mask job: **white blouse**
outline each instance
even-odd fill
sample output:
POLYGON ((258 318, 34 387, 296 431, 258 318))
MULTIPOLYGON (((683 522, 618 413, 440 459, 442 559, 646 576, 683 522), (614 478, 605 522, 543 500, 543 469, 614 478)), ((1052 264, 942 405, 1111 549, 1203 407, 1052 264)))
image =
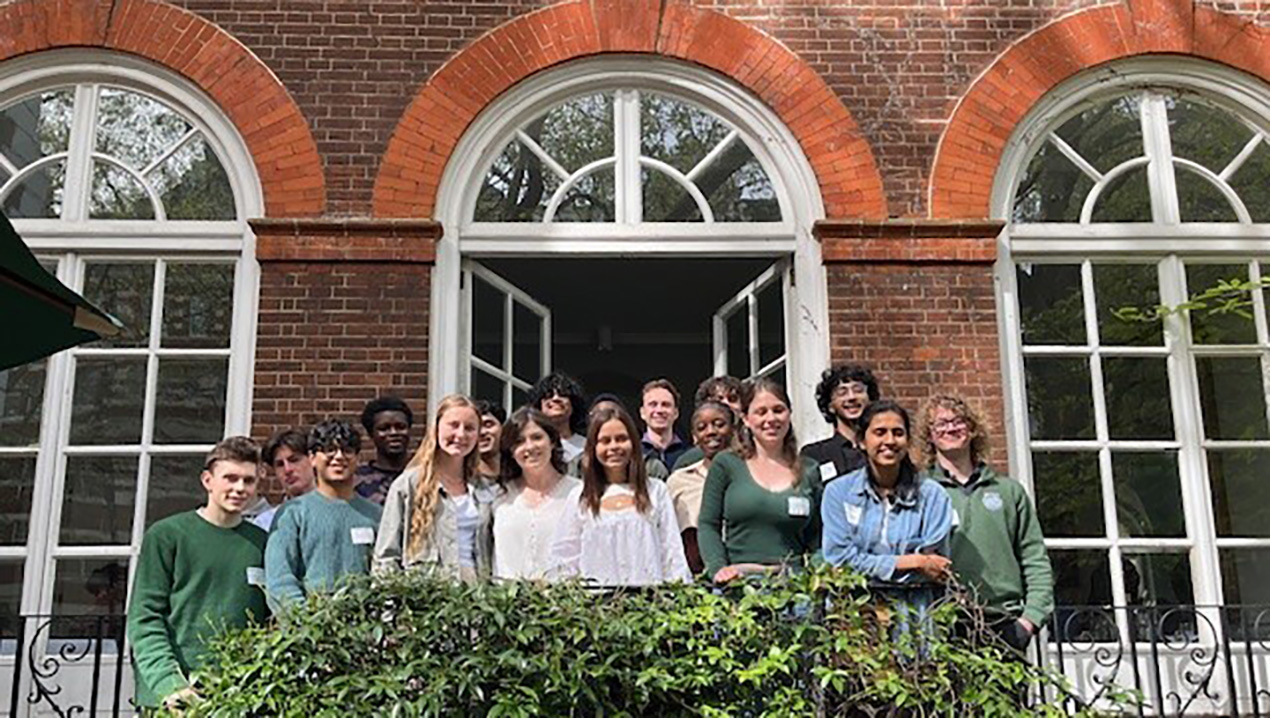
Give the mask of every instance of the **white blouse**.
POLYGON ((583 454, 585 450, 586 440, 586 436, 575 433, 567 439, 562 439, 561 444, 563 458, 566 463, 572 462, 577 457, 583 454))
POLYGON ((633 491, 628 484, 608 485, 602 499, 632 497, 628 507, 612 510, 601 507, 598 516, 580 503, 582 488, 580 484, 569 493, 552 549, 554 577, 580 576, 600 586, 636 586, 653 585, 671 581, 691 581, 672 501, 664 482, 648 481, 648 488, 651 505, 647 514, 641 514, 633 503, 633 491))
POLYGON ((566 476, 561 478, 537 507, 529 505, 526 499, 523 481, 515 481, 495 501, 493 507, 493 577, 505 579, 541 579, 546 577, 551 566, 551 554, 552 542, 569 494, 576 487, 582 486, 579 479, 566 476))

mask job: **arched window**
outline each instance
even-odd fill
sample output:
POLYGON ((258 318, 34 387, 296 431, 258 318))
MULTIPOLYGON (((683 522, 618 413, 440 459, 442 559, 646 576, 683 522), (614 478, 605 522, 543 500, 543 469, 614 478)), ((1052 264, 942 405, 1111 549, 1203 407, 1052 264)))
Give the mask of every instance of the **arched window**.
MULTIPOLYGON (((247 433, 256 276, 246 218, 260 213, 260 192, 254 169, 238 134, 209 100, 179 77, 131 57, 79 50, 51 52, 0 65, 0 207, 51 272, 126 324, 121 336, 80 347, 0 374, 0 610, 8 614, 117 614, 124 610, 132 562, 146 527, 162 517, 197 506, 203 499, 198 477, 206 450, 227 434, 247 433)), ((93 628, 55 622, 41 638, 72 637, 93 628)))
MULTIPOLYGON (((1033 488, 1055 571, 1059 602, 1071 605, 1138 605, 1262 603, 1270 598, 1270 505, 1270 425, 1267 418, 1270 345, 1262 281, 1270 254, 1270 111, 1267 88, 1225 68, 1171 58, 1134 61, 1088 73, 1057 89, 1029 114, 1008 147, 994 195, 997 213, 1010 222, 1000 265, 1013 467, 1033 488)), ((1114 624, 1084 625, 1078 620, 1066 626, 1070 638, 1094 638, 1114 624)), ((1187 630, 1185 614, 1179 614, 1177 630, 1187 630)))

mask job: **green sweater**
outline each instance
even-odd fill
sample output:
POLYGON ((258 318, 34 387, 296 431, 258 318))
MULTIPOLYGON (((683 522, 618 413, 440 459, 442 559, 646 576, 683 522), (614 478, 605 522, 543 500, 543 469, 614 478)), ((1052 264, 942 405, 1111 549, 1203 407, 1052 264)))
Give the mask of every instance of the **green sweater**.
POLYGON ((950 547, 952 566, 962 583, 972 588, 985 606, 1027 619, 1040 628, 1054 609, 1053 579, 1040 524, 1031 501, 1022 485, 1008 477, 998 476, 989 466, 981 465, 968 483, 963 485, 940 468, 934 469, 926 475, 939 482, 948 494, 955 512, 950 547))
POLYGON ((206 641, 224 628, 236 628, 268 617, 261 573, 267 536, 263 530, 245 520, 233 529, 219 528, 191 510, 159 521, 146 531, 137 565, 126 629, 132 648, 137 703, 144 707, 157 707, 165 697, 189 685, 188 678, 191 670, 199 667, 207 653, 206 641))
POLYGON ((274 519, 269 537, 265 558, 268 599, 275 609, 304 600, 307 594, 332 588, 344 577, 369 573, 373 548, 382 513, 381 507, 357 495, 347 501, 328 498, 316 490, 288 503, 288 508, 274 519))
POLYGON ((698 544, 708 577, 726 566, 740 563, 779 564, 789 559, 816 553, 820 546, 820 503, 822 487, 815 463, 803 461, 801 477, 797 485, 784 491, 772 492, 756 483, 742 458, 731 452, 722 452, 713 459, 704 485, 698 528, 698 544))

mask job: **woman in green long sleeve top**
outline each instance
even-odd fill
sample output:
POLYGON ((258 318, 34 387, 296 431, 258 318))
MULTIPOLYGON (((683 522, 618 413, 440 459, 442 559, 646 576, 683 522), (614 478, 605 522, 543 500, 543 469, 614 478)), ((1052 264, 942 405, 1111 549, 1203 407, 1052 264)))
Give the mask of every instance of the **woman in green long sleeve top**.
POLYGON ((699 518, 698 543, 707 573, 716 583, 725 583, 745 575, 776 570, 787 563, 798 563, 819 550, 821 485, 815 463, 799 459, 790 421, 789 400, 782 387, 767 379, 748 381, 742 391, 743 426, 738 435, 735 450, 720 454, 713 462, 706 479, 699 518))

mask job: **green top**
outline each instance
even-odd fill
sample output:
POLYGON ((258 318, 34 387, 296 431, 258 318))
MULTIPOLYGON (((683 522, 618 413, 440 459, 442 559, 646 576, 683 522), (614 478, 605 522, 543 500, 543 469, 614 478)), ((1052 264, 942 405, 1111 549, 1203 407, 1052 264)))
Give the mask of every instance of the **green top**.
POLYGON ((705 458, 703 450, 696 446, 693 446, 686 451, 675 461, 674 466, 669 468, 672 473, 700 461, 705 458))
POLYGON ((373 548, 382 513, 381 507, 357 495, 348 501, 329 498, 315 490, 289 502, 287 510, 276 517, 270 531, 265 560, 268 598, 275 610, 291 603, 302 602, 308 593, 330 589, 343 577, 369 573, 373 548))
POLYGON ((722 452, 712 462, 704 485, 698 529, 698 544, 708 575, 712 576, 725 566, 738 563, 779 564, 789 559, 816 553, 820 545, 820 502, 822 487, 814 462, 800 461, 802 475, 796 486, 777 492, 769 491, 755 482, 744 460, 732 452, 722 452))
POLYGON ((157 707, 166 696, 188 686, 188 674, 205 660, 207 649, 206 641, 224 628, 238 628, 267 617, 262 567, 267 536, 262 529, 246 521, 231 529, 221 528, 202 518, 195 510, 157 521, 145 534, 137 565, 127 623, 127 634, 132 647, 137 703, 144 707, 157 707))
POLYGON ((1025 490, 1018 482, 996 474, 989 466, 981 465, 964 486, 939 467, 926 475, 939 482, 950 497, 954 512, 950 549, 952 566, 961 581, 976 591, 977 599, 988 607, 1026 618, 1038 627, 1044 624, 1054 607, 1053 579, 1040 524, 1032 503, 1025 490))

